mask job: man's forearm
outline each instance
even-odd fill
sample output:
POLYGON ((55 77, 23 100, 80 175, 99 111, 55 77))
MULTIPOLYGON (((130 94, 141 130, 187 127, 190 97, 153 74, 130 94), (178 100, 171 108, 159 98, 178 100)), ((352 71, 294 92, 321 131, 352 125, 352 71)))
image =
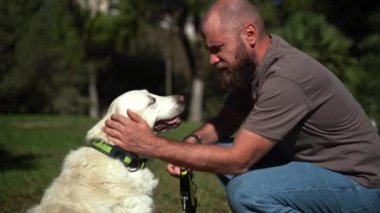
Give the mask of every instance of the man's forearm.
POLYGON ((152 155, 165 161, 175 165, 200 171, 205 171, 213 173, 219 173, 238 174, 242 172, 241 167, 242 163, 235 156, 231 151, 228 151, 229 148, 213 145, 184 144, 172 141, 162 138, 160 138, 158 143, 162 143, 161 147, 155 150, 155 151, 152 155), (164 146, 164 150, 162 150, 164 146))
POLYGON ((204 145, 183 143, 176 142, 162 137, 156 136, 154 140, 154 146, 149 147, 150 151, 146 153, 149 156, 156 157, 175 165, 200 171, 205 171, 214 173, 233 174, 239 174, 245 172, 270 150, 276 144, 261 136, 244 129, 241 129, 237 134, 234 141, 234 145, 227 147, 209 144, 204 145))

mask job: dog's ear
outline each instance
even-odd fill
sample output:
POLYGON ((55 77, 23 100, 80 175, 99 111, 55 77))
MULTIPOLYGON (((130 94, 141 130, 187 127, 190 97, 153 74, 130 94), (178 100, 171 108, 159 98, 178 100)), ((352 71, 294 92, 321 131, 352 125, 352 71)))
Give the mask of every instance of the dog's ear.
POLYGON ((127 109, 122 109, 119 107, 115 107, 115 109, 113 113, 111 114, 120 114, 124 116, 127 116, 127 109))
POLYGON ((127 116, 128 117, 127 113, 127 109, 122 109, 122 107, 121 107, 115 103, 112 103, 109 108, 107 114, 107 116, 111 116, 113 114, 120 114, 124 116, 127 116))

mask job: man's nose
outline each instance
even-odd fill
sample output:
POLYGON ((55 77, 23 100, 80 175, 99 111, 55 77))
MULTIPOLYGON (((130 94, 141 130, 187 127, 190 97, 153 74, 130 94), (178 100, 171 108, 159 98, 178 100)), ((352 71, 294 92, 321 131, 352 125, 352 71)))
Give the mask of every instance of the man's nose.
POLYGON ((214 54, 210 54, 209 59, 209 63, 214 66, 215 65, 220 61, 219 57, 218 56, 214 54))

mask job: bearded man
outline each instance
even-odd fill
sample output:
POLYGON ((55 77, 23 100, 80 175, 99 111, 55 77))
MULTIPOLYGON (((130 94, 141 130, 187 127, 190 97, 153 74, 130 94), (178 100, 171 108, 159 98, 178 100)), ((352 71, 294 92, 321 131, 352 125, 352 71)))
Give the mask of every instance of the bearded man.
POLYGON ((181 167, 218 174, 225 187, 231 209, 235 212, 380 212, 380 139, 368 116, 338 78, 328 69, 301 51, 291 46, 278 36, 267 34, 264 23, 257 8, 246 0, 218 0, 210 7, 202 21, 202 28, 204 43, 209 53, 209 61, 219 74, 224 85, 231 90, 218 116, 208 121, 186 138, 186 143, 180 143, 153 134, 143 120, 132 112, 128 112, 131 120, 115 114, 107 123, 104 131, 113 142, 130 151, 149 156, 156 157, 168 162, 167 171, 177 177, 181 167), (228 138, 235 133, 235 138, 228 138))

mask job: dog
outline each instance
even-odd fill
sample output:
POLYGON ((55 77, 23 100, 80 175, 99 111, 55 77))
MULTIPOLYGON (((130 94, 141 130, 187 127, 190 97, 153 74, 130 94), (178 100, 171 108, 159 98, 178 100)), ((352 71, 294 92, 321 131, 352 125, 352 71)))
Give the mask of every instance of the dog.
POLYGON ((87 132, 86 139, 87 146, 82 147, 69 153, 65 158, 61 173, 46 190, 40 203, 27 211, 30 213, 61 213, 76 212, 80 213, 95 212, 120 212, 136 213, 153 212, 155 207, 152 197, 154 189, 159 182, 148 168, 143 168, 144 164, 141 158, 135 154, 121 149, 108 140, 105 134, 102 130, 107 119, 114 113, 121 114, 127 117, 127 108, 144 118, 154 132, 166 130, 179 126, 181 122, 179 115, 184 111, 184 100, 183 96, 161 96, 155 95, 145 90, 133 90, 123 94, 115 99, 111 104, 105 116, 94 126, 87 132))

